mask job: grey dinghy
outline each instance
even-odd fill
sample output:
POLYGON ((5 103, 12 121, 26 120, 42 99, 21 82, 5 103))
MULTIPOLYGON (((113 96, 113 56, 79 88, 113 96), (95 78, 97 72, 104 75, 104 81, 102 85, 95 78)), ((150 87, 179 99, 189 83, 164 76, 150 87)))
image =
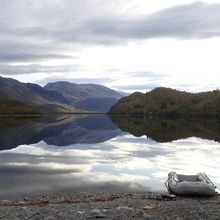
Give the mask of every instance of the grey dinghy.
POLYGON ((207 196, 211 196, 216 194, 215 189, 216 187, 211 181, 205 173, 199 173, 196 175, 184 175, 178 174, 175 172, 170 172, 168 175, 168 179, 165 184, 170 194, 171 193, 177 195, 190 195, 207 196))

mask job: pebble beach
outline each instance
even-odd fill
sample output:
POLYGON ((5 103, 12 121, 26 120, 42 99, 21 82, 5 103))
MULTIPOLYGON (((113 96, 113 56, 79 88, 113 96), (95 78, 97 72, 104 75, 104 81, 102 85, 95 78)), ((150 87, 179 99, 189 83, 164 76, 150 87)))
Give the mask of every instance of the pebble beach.
POLYGON ((83 194, 75 195, 68 194, 64 196, 43 196, 33 199, 25 197, 22 199, 12 201, 8 200, 4 200, 0 201, 0 219, 20 220, 21 219, 43 219, 47 220, 58 219, 74 220, 81 219, 110 219, 114 220, 123 219, 127 220, 132 219, 144 219, 171 220, 176 219, 181 220, 185 219, 194 220, 220 219, 220 198, 219 193, 211 197, 180 197, 150 193, 134 193, 112 194, 98 193, 100 194, 83 194))

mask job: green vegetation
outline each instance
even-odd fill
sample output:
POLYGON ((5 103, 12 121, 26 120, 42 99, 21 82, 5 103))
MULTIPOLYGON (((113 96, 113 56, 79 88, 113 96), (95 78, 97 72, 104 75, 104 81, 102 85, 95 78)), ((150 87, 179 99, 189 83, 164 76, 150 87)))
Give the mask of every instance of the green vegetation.
POLYGON ((42 115, 42 112, 34 108, 23 103, 17 101, 11 100, 0 99, 0 115, 18 115, 22 114, 33 115, 42 115))
POLYGON ((109 113, 112 114, 130 115, 135 116, 153 115, 168 116, 182 116, 205 117, 203 116, 212 117, 216 117, 220 115, 220 91, 216 90, 211 92, 193 93, 184 92, 172 89, 160 87, 153 90, 145 94, 137 92, 127 97, 121 98, 111 109, 109 113))

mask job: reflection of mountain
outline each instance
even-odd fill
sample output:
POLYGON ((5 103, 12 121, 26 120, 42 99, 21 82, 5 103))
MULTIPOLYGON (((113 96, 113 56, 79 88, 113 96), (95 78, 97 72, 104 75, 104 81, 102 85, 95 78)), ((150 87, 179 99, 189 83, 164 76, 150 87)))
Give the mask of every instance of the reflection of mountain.
POLYGON ((145 135, 158 142, 170 142, 174 140, 182 139, 190 137, 196 137, 213 140, 220 142, 220 125, 219 120, 210 119, 206 120, 178 119, 174 120, 170 119, 163 119, 159 118, 147 119, 142 118, 120 117, 112 117, 112 121, 118 125, 121 130, 128 132, 136 136, 140 136, 145 135))
POLYGON ((63 146, 67 146, 72 144, 81 143, 97 143, 106 141, 120 134, 121 132, 115 124, 105 115, 64 115, 54 118, 0 118, 0 150, 9 149, 16 147, 23 144, 30 144, 37 143, 42 140, 50 145, 63 146))

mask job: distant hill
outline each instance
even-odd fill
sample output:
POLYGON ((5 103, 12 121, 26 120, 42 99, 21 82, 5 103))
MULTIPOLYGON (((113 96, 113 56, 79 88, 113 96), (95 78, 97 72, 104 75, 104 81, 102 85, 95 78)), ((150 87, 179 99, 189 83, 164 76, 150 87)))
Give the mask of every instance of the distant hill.
POLYGON ((67 99, 70 104, 75 107, 81 109, 89 111, 102 112, 108 112, 112 106, 114 104, 118 101, 117 100, 124 96, 124 95, 111 89, 104 86, 99 85, 95 84, 78 84, 62 81, 58 81, 60 82, 48 83, 44 88, 44 89, 52 91, 60 92, 65 99, 67 99))
POLYGON ((36 115, 40 115, 43 113, 40 110, 36 109, 35 108, 25 104, 18 101, 9 100, 1 99, 0 100, 0 115, 14 115, 23 114, 36 115))
POLYGON ((16 80, 10 78, 6 78, 0 77, 0 114, 21 114, 50 113, 74 113, 91 112, 108 112, 112 105, 116 103, 118 99, 122 97, 123 95, 113 90, 103 86, 92 84, 77 84, 66 82, 60 82, 50 83, 44 87, 31 83, 22 83, 16 80))
POLYGON ((129 96, 121 98, 111 109, 110 112, 112 114, 118 114, 138 116, 149 115, 177 116, 179 115, 200 116, 219 116, 220 112, 220 91, 218 90, 213 91, 209 92, 195 93, 190 93, 162 87, 159 87, 145 94, 137 92, 129 96))
POLYGON ((13 114, 18 111, 19 114, 23 113, 25 114, 32 109, 31 111, 45 113, 57 113, 74 112, 78 111, 73 107, 68 105, 68 101, 60 94, 54 91, 49 91, 45 90, 41 87, 39 85, 27 83, 22 83, 16 80, 10 78, 6 78, 0 77, 0 113, 5 114, 9 114, 7 113, 13 114))
POLYGON ((101 112, 108 112, 113 105, 118 101, 118 99, 111 97, 90 97, 85 99, 75 104, 75 106, 76 108, 91 111, 97 111, 97 110, 101 112))

